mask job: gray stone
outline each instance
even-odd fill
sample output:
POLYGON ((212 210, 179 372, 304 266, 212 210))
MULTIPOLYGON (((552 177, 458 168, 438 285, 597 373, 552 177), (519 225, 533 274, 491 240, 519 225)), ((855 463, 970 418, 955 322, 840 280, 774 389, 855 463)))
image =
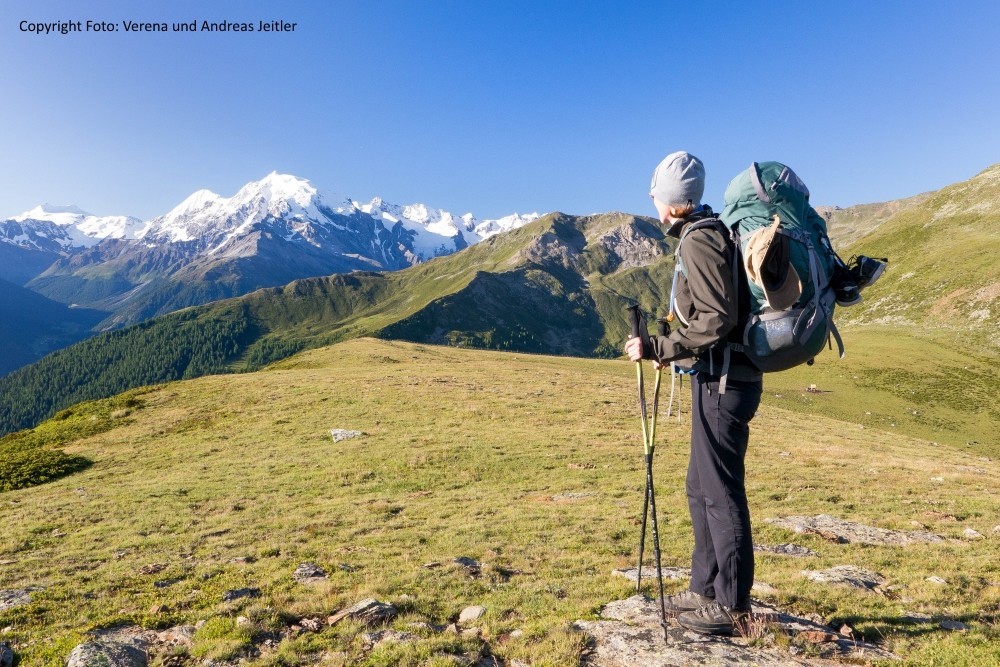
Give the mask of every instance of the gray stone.
POLYGON ((751 665, 788 666, 830 666, 842 664, 841 660, 871 661, 878 659, 895 659, 894 655, 873 645, 831 632, 830 628, 810 620, 785 613, 769 605, 757 602, 753 605, 756 622, 761 623, 761 630, 792 635, 821 636, 828 641, 822 645, 834 660, 793 655, 790 651, 772 646, 752 646, 743 638, 710 637, 688 631, 677 625, 675 619, 668 619, 667 639, 660 625, 659 607, 657 601, 637 595, 627 599, 610 603, 601 610, 602 621, 576 621, 573 626, 593 638, 592 651, 584 657, 582 664, 591 667, 613 667, 693 665, 747 666, 751 665))
POLYGON ((885 583, 885 578, 877 573, 850 565, 843 565, 820 571, 802 570, 802 574, 812 581, 842 585, 846 585, 865 590, 874 590, 885 583))
POLYGON ((928 582, 940 585, 947 585, 948 582, 944 579, 938 576, 931 576, 926 578, 928 582))
POLYGON ((383 622, 390 620, 396 616, 398 612, 393 605, 379 601, 373 598, 367 598, 346 609, 342 610, 331 616, 327 620, 328 625, 335 625, 345 618, 350 618, 368 624, 383 622))
POLYGON ((157 643, 168 647, 179 646, 191 647, 196 630, 193 625, 185 625, 181 626, 176 626, 163 631, 157 634, 157 643))
POLYGON ((458 619, 458 623, 462 624, 477 620, 482 617, 486 610, 486 608, 481 606, 469 606, 462 610, 458 619))
POLYGON ((331 429, 330 432, 334 442, 337 442, 362 436, 367 434, 361 431, 340 429, 331 429))
POLYGON ((566 492, 553 495, 552 500, 556 502, 571 502, 587 498, 596 496, 597 492, 566 492))
POLYGON ((877 545, 907 546, 912 544, 944 542, 944 537, 925 531, 904 531, 883 529, 862 524, 838 519, 829 515, 819 515, 815 517, 799 516, 792 516, 766 519, 767 522, 799 533, 816 534, 835 542, 877 545))
MULTIPOLYGON (((691 575, 691 568, 677 567, 662 567, 661 571, 663 579, 668 580, 680 580, 689 579, 691 575)), ((639 571, 637 567, 621 568, 612 570, 612 576, 624 578, 634 582, 638 580, 639 571)), ((643 579, 650 581, 656 581, 656 570, 655 565, 645 565, 644 563, 642 570, 643 579)))
POLYGON ((969 626, 961 622, 949 619, 945 619, 940 622, 940 627, 947 630, 952 631, 965 631, 969 629, 969 626))
POLYGON ((148 663, 147 653, 136 646, 119 643, 101 639, 88 642, 76 646, 69 655, 67 662, 67 667, 146 667, 148 663))
POLYGON ((293 579, 300 582, 307 582, 311 580, 324 579, 327 577, 327 573, 320 567, 312 563, 302 563, 297 567, 293 573, 293 579))
POLYGON ((3 611, 25 605, 31 602, 32 593, 44 590, 43 588, 33 586, 20 589, 12 589, 0 590, 0 611, 3 611))
POLYGON ((468 574, 474 577, 479 575, 481 572, 481 567, 480 563, 468 557, 461 556, 454 559, 453 562, 465 569, 468 574))
POLYGON ((805 557, 816 556, 817 553, 805 547, 789 543, 785 543, 771 546, 755 544, 753 548, 755 552, 768 553, 772 554, 796 557, 805 557))
POLYGON ((974 529, 970 528, 966 528, 963 532, 963 536, 968 539, 982 539, 984 536, 979 532, 974 529))
POLYGON ((242 588, 240 589, 234 589, 224 592, 222 598, 224 602, 228 602, 246 598, 255 598, 260 597, 262 591, 258 588, 242 588))

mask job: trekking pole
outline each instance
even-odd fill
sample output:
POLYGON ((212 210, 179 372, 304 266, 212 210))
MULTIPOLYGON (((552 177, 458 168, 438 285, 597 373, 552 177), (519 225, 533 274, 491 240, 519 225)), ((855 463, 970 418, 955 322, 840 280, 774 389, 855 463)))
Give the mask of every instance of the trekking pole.
MULTIPOLYGON (((652 460, 655 446, 652 437, 655 426, 655 411, 658 401, 658 392, 660 373, 658 369, 654 392, 654 421, 648 425, 641 360, 636 362, 638 393, 646 467, 646 489, 644 494, 643 513, 640 541, 637 583, 637 594, 641 586, 641 572, 645 538, 647 515, 652 512, 653 526, 653 546, 656 565, 661 615, 661 624, 664 630, 664 638, 668 641, 666 615, 662 578, 661 557, 659 545, 658 524, 655 502, 655 494, 652 475, 652 460)), ((644 319, 638 305, 629 306, 631 337, 641 337, 643 345, 649 345, 648 332, 644 332, 644 319)))

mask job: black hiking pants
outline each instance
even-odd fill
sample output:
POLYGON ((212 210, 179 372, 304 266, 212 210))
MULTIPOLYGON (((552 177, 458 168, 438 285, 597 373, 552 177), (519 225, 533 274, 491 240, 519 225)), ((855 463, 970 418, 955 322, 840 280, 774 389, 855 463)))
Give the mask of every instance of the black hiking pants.
POLYGON ((749 436, 749 425, 760 403, 763 382, 728 380, 726 394, 718 394, 718 378, 698 372, 692 380, 692 427, 691 448, 686 487, 695 540, 690 588, 694 592, 713 599, 730 608, 749 609, 754 572, 754 558, 749 510, 745 487, 745 457, 749 436))

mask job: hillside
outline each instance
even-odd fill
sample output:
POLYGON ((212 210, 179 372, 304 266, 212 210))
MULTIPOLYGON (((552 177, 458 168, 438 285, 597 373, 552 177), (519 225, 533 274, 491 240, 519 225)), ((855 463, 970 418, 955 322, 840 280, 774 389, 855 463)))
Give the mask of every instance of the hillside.
POLYGON ((0 320, 0 377, 15 369, 35 362, 53 350, 67 346, 90 335, 90 329, 105 317, 106 313, 90 309, 72 308, 44 297, 17 284, 0 279, 0 301, 3 305, 0 320))
MULTIPOLYGON (((444 665, 496 661, 574 667, 592 648, 570 623, 593 618, 602 605, 634 594, 634 583, 611 576, 611 569, 634 566, 644 478, 632 363, 478 351, 364 338, 305 352, 259 372, 183 381, 135 393, 115 406, 84 406, 43 428, 78 422, 83 438, 64 433, 67 453, 93 461, 89 468, 49 484, 1 494, 6 528, 0 535, 0 590, 24 593, 0 611, 0 624, 23 667, 58 664, 91 632, 134 625, 190 638, 156 660, 182 665, 247 657, 252 665, 444 665), (348 620, 328 628, 326 617, 367 597, 393 603, 399 614, 386 625, 395 641, 382 641, 381 626, 348 620), (485 607, 484 616, 450 633, 444 629, 470 604, 485 607), (318 566, 325 576, 300 583, 292 575, 305 562, 318 566), (332 428, 362 431, 362 436, 334 443, 332 428), (89 414, 102 414, 105 432, 93 433, 89 414)), ((812 555, 757 554, 757 598, 799 615, 815 615, 831 634, 847 623, 855 639, 878 643, 912 665, 988 665, 1000 662, 995 524, 1000 512, 1000 464, 975 452, 778 408, 768 396, 752 426, 747 478, 757 545, 796 544, 812 555), (780 527, 766 519, 822 514, 887 529, 929 531, 946 539, 903 546, 845 543, 780 527), (866 568, 886 579, 875 591, 813 582, 802 573, 842 565, 866 568)), ((689 424, 661 419, 655 468, 664 566, 686 567, 692 542, 684 486, 689 424)), ((787 636, 765 627, 747 649, 825 666, 824 646, 804 634, 787 636)), ((668 593, 683 589, 685 581, 667 580, 668 593)))
POLYGON ((848 253, 890 257, 890 269, 882 280, 865 293, 863 303, 846 311, 844 319, 855 324, 888 324, 905 329, 915 327, 944 332, 960 347, 974 351, 986 347, 996 350, 1000 345, 1000 264, 995 260, 1000 254, 1000 165, 995 165, 971 179, 930 194, 920 202, 901 211, 850 247, 848 253))
POLYGON ((580 217, 553 214, 502 235, 492 236, 463 251, 393 273, 361 272, 295 281, 283 287, 260 290, 246 296, 186 310, 92 338, 0 379, 0 433, 27 427, 75 402, 108 396, 138 386, 220 372, 252 370, 302 349, 365 335, 424 342, 582 356, 615 356, 627 333, 623 308, 637 294, 647 309, 665 303, 673 257, 661 231, 649 220, 621 214, 580 217))
POLYGON ((900 212, 920 205, 929 198, 930 192, 903 199, 877 203, 856 205, 844 208, 839 207, 819 206, 815 208, 827 221, 829 237, 837 249, 847 247, 873 231, 880 225, 900 212))

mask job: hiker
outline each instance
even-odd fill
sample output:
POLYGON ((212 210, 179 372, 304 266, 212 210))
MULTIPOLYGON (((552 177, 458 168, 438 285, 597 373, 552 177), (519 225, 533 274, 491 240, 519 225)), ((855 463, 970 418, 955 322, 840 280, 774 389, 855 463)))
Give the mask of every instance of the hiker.
POLYGON ((754 558, 749 509, 744 485, 744 464, 749 435, 749 424, 758 409, 762 390, 762 373, 740 352, 729 350, 724 341, 739 334, 738 323, 746 320, 746 299, 736 292, 745 289, 745 279, 735 280, 732 271, 745 271, 741 266, 733 266, 733 246, 726 229, 709 206, 702 204, 705 170, 699 158, 683 151, 670 154, 654 170, 649 194, 668 235, 679 240, 677 259, 681 268, 675 274, 670 308, 679 325, 674 331, 650 339, 649 349, 643 349, 641 337, 630 338, 624 346, 629 360, 651 359, 657 369, 673 362, 693 373, 691 446, 686 488, 694 535, 690 589, 665 599, 665 607, 683 627, 702 633, 731 635, 751 612, 750 593, 754 576, 754 558))

